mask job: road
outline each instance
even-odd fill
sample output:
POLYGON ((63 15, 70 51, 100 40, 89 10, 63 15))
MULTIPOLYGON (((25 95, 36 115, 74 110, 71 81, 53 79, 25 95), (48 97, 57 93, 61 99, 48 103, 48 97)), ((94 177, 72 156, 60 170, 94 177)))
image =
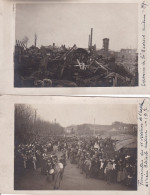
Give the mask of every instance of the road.
MULTIPOLYGON (((86 179, 85 174, 81 174, 79 168, 76 167, 78 166, 74 164, 70 164, 69 160, 67 160, 67 165, 64 172, 63 180, 61 182, 59 191, 60 190, 132 190, 132 189, 126 186, 119 184, 112 184, 110 185, 106 183, 106 181, 90 178, 86 179)), ((53 190, 53 186, 52 183, 51 183, 46 180, 46 176, 40 174, 40 170, 34 171, 27 170, 25 174, 22 178, 17 178, 16 181, 17 185, 15 185, 15 190, 53 190)), ((58 153, 56 154, 59 156, 62 154, 58 153)))

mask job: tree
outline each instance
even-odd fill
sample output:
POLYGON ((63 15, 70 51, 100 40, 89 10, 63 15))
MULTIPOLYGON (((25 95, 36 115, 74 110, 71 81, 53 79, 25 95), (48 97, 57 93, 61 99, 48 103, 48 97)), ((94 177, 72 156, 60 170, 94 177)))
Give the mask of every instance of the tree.
POLYGON ((25 35, 22 41, 26 47, 27 47, 29 40, 30 39, 26 36, 25 35))
POLYGON ((35 117, 34 113, 32 109, 29 105, 20 104, 16 104, 18 105, 15 105, 15 143, 27 143, 32 141, 33 139, 34 134, 33 130, 34 126, 34 121, 35 117))
POLYGON ((16 104, 15 107, 15 145, 17 145, 21 143, 25 144, 34 142, 38 140, 40 140, 40 138, 44 136, 45 138, 48 136, 63 135, 64 133, 64 128, 57 123, 51 123, 47 121, 41 120, 41 119, 36 117, 36 110, 32 109, 33 108, 29 105, 21 104, 16 104))
POLYGON ((47 136, 62 135, 64 134, 64 128, 57 123, 51 123, 48 121, 44 121, 40 119, 37 119, 35 126, 36 132, 36 137, 37 135, 39 136, 43 136, 44 134, 45 138, 47 136))

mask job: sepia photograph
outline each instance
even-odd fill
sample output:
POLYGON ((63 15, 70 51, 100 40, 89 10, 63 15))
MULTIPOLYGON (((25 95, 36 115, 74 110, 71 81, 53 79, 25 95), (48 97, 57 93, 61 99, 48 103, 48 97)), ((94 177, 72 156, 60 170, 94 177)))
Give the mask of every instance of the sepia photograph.
POLYGON ((14 60, 14 88, 57 87, 132 87, 139 86, 138 59, 138 3, 60 3, 54 2, 52 3, 17 3, 15 9, 15 37, 14 60))
POLYGON ((85 98, 81 98, 67 99, 63 98, 64 102, 58 101, 51 103, 15 104, 14 107, 14 178, 14 190, 98 190, 133 191, 137 191, 137 138, 138 118, 137 120, 138 109, 137 102, 126 98, 119 103, 120 99, 106 99, 97 98, 96 100, 85 98))

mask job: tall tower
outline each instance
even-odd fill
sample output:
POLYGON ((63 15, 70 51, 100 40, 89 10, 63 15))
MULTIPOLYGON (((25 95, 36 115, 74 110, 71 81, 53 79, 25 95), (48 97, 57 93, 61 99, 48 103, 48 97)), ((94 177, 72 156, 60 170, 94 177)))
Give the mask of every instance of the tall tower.
POLYGON ((103 46, 104 54, 107 58, 108 55, 109 45, 109 39, 108 38, 104 38, 103 41, 103 46))

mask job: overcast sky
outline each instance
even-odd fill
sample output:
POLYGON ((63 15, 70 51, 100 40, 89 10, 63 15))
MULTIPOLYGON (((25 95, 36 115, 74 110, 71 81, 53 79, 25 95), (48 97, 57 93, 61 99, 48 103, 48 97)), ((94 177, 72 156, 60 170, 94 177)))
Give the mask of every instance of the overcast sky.
POLYGON ((37 116, 44 120, 52 122, 56 117, 56 121, 65 127, 71 125, 76 124, 76 125, 85 123, 89 123, 93 124, 94 122, 94 117, 95 119, 95 123, 104 125, 103 124, 107 125, 111 124, 116 121, 120 121, 121 122, 137 124, 137 105, 135 104, 104 104, 106 105, 100 104, 57 104, 46 105, 42 104, 37 104, 39 105, 32 105, 32 109, 33 108, 37 110, 37 116))
POLYGON ((122 4, 106 4, 70 3, 51 3, 49 4, 17 4, 16 9, 16 39, 22 40, 25 35, 30 39, 29 45, 32 45, 34 42, 34 34, 37 33, 38 39, 37 44, 38 46, 45 45, 50 45, 54 42, 57 45, 65 44, 67 46, 72 46, 75 44, 79 47, 87 48, 88 42, 88 38, 91 28, 93 28, 93 43, 97 45, 98 48, 102 48, 102 38, 110 38, 110 50, 119 50, 122 48, 137 48, 138 28, 137 24, 138 16, 138 4, 122 4))

